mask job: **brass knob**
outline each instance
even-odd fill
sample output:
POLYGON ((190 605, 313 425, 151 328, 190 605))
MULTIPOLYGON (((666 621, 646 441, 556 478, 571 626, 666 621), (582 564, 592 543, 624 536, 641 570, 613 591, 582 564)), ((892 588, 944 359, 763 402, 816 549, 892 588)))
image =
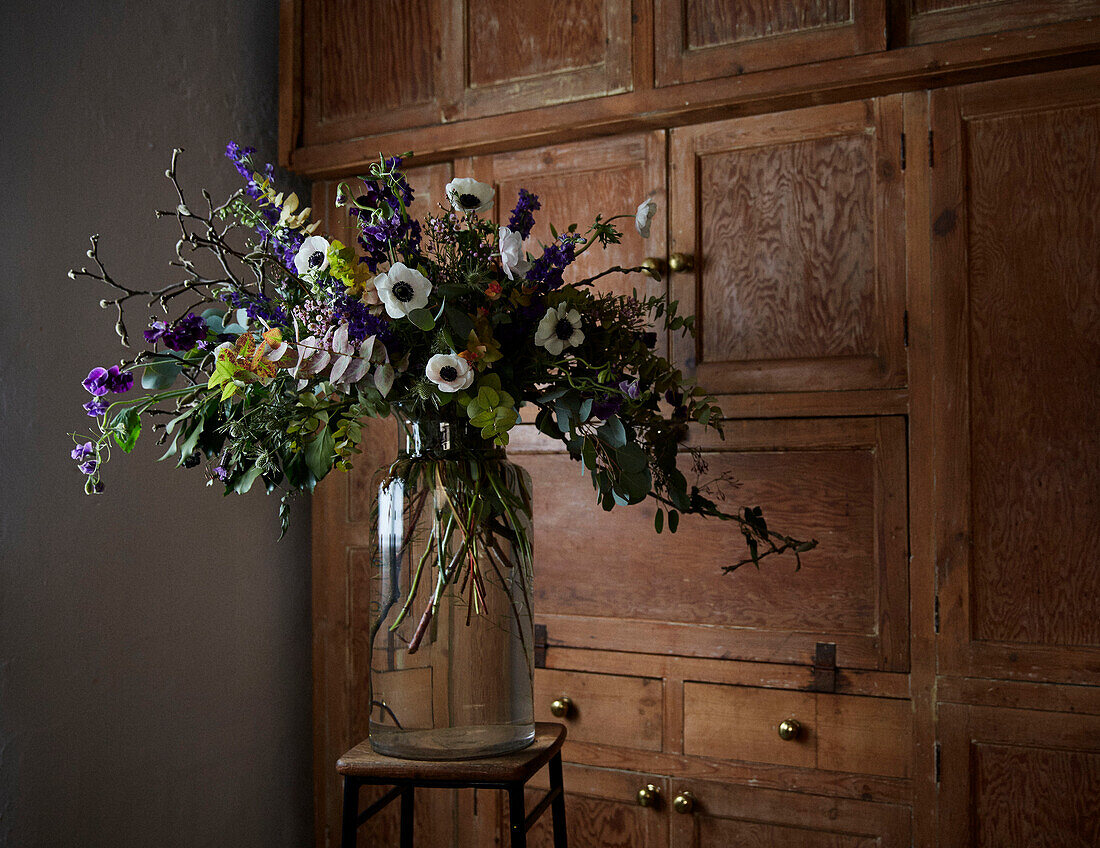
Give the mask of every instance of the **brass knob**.
POLYGON ((664 272, 665 263, 663 259, 656 257, 646 257, 641 263, 641 267, 646 270, 651 277, 657 280, 661 279, 664 272))
POLYGON ((637 792, 637 805, 644 807, 655 807, 659 803, 660 797, 660 791, 658 787, 652 784, 646 784, 637 792))
POLYGON ((781 739, 785 741, 789 741, 793 740, 799 735, 801 728, 800 723, 794 719, 788 719, 781 722, 778 726, 778 734, 781 739))
POLYGON ((694 265, 693 257, 689 254, 677 253, 670 254, 668 263, 670 270, 677 273, 689 271, 693 269, 694 265))
POLYGON ((690 813, 694 810, 695 802, 694 794, 686 790, 679 793, 673 800, 673 808, 677 813, 686 814, 690 813))
POLYGON ((563 696, 551 702, 550 709, 553 716, 560 718, 565 717, 571 712, 572 706, 572 702, 570 698, 563 696))

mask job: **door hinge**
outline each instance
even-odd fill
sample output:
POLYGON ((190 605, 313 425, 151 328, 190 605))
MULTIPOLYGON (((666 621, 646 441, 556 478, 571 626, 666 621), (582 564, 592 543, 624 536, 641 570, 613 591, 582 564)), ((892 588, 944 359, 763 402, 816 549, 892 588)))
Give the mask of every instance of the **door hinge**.
POLYGON ((938 595, 934 599, 934 634, 940 634, 940 603, 938 595))
POLYGON ((906 137, 905 133, 901 133, 900 146, 900 169, 905 172, 906 166, 906 137))
POLYGON ((903 310, 903 347, 909 347, 909 325, 908 310, 903 310))
POLYGON ((546 668, 546 656, 548 637, 547 628, 545 624, 536 624, 534 627, 534 663, 536 668, 546 668))
POLYGON ((934 761, 935 781, 937 785, 941 782, 941 743, 937 742, 934 745, 934 761))
POLYGON ((929 129, 928 136, 929 164, 930 167, 934 167, 934 132, 929 129))
POLYGON ((812 670, 812 678, 811 691, 824 692, 836 692, 837 682, 836 643, 816 643, 814 659, 812 670))

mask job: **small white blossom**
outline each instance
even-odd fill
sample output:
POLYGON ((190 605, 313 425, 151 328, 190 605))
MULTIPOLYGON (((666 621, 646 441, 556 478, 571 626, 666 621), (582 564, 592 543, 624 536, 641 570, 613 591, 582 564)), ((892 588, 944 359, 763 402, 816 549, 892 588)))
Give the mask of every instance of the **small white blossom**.
POLYGON ((295 268, 298 274, 303 277, 311 278, 324 271, 328 268, 329 262, 327 254, 329 247, 328 240, 320 236, 310 236, 303 241, 294 259, 295 268))
POLYGON ((374 286, 389 316, 394 319, 405 317, 414 309, 423 308, 427 305, 428 296, 432 289, 432 283, 420 272, 397 262, 392 265, 388 272, 381 274, 374 278, 374 286))
POLYGON ((530 263, 524 259, 523 240, 521 235, 503 226, 499 228, 498 239, 502 269, 510 281, 515 279, 514 273, 522 276, 530 269, 530 263))
POLYGON ((581 330, 581 314, 575 309, 570 309, 568 303, 562 302, 555 308, 549 308, 539 323, 535 336, 535 343, 554 355, 560 355, 565 348, 579 346, 586 338, 581 330))
POLYGON ((650 234, 651 222, 656 212, 657 205, 654 200, 647 198, 637 207, 635 218, 635 225, 642 238, 648 238, 650 234))
POLYGON ((445 188, 445 192, 449 202, 456 211, 481 213, 491 208, 496 191, 489 185, 471 178, 456 178, 449 182, 445 188))
POLYGON ((428 361, 425 374, 441 391, 452 393, 466 389, 474 382, 475 372, 466 360, 459 356, 453 354, 435 354, 428 361))

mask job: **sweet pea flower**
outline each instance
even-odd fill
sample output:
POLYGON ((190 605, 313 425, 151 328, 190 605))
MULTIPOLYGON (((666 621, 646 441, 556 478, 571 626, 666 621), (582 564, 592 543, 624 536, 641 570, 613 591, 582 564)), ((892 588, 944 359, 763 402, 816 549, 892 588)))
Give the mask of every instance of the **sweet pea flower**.
POLYGON ((110 393, 125 393, 132 388, 134 377, 128 372, 121 372, 119 366, 112 366, 108 369, 97 367, 92 369, 82 384, 87 391, 97 397, 110 393))
POLYGON ((503 226, 499 228, 498 239, 502 269, 510 281, 516 278, 513 272, 523 277, 532 265, 524 259, 523 246, 523 239, 520 234, 503 226))
POLYGON ((647 198, 637 207, 635 218, 635 225, 642 238, 648 238, 650 234, 651 223, 656 211, 657 206, 654 200, 647 198))

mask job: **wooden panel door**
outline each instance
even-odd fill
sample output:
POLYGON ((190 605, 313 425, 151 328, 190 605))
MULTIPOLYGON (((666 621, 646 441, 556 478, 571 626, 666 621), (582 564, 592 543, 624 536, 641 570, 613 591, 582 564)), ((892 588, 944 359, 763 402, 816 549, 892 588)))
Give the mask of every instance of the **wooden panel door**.
POLYGON ((459 7, 449 0, 318 0, 301 4, 302 26, 303 144, 316 145, 401 128, 441 122, 443 107, 459 95, 461 51, 459 7))
POLYGON ((817 797, 788 792, 703 781, 671 780, 673 797, 687 790, 694 798, 693 809, 687 813, 675 813, 671 816, 672 844, 678 848, 717 848, 721 846, 758 846, 770 848, 907 848, 910 844, 910 810, 904 807, 846 799, 817 797))
POLYGON ((465 0, 451 5, 460 6, 464 24, 464 86, 460 102, 448 111, 448 119, 466 118, 534 108, 628 91, 632 87, 633 45, 632 5, 630 0, 511 0, 505 4, 496 0, 465 0))
POLYGON ((535 479, 535 619, 548 626, 548 645, 812 665, 816 642, 834 642, 840 667, 905 671, 908 663, 905 425, 900 417, 807 420, 727 421, 724 439, 697 436, 691 443, 707 466, 700 479, 723 478, 737 503, 765 505, 768 520, 800 538, 817 538, 820 544, 797 573, 792 562, 782 560, 723 574, 721 568, 743 557, 743 540, 735 525, 685 516, 676 534, 654 534, 654 506, 645 503, 614 510, 610 515, 595 509, 591 482, 554 443, 527 426, 515 435, 510 453, 535 479))
POLYGON ((935 489, 935 537, 940 615, 939 659, 940 673, 1100 684, 1100 486, 1100 302, 1100 70, 1092 68, 933 92, 934 151, 932 209, 935 489))
POLYGON ((1083 19, 1100 13, 1100 3, 1095 0, 908 0, 908 40, 911 45, 1037 26, 1059 22, 1083 19))
MULTIPOLYGON (((562 233, 570 223, 577 223, 582 234, 599 213, 605 218, 621 213, 630 216, 615 223, 623 233, 622 242, 605 250, 595 246, 567 270, 566 282, 575 282, 614 266, 637 267, 646 256, 664 257, 666 249, 667 227, 665 132, 656 131, 473 158, 456 163, 456 173, 492 183, 498 191, 494 211, 500 224, 506 224, 521 187, 539 196, 542 208, 535 213, 536 223, 525 248, 536 256, 542 251, 538 245, 552 242, 551 223, 562 233), (653 198, 658 206, 657 217, 652 221, 650 239, 642 240, 632 221, 637 207, 645 198, 653 198)), ((597 281, 597 289, 604 292, 628 293, 635 288, 646 294, 662 294, 665 286, 643 274, 614 274, 597 281)))
MULTIPOLYGON (((638 790, 650 784, 657 788, 660 799, 668 799, 668 782, 665 778, 634 772, 595 768, 566 763, 562 771, 566 792, 566 827, 569 848, 669 848, 667 801, 651 807, 638 806, 637 799, 638 790)), ((550 848, 553 844, 549 810, 529 832, 528 841, 529 848, 550 848)), ((531 809, 545 793, 548 783, 545 769, 531 780, 526 791, 527 809, 531 809)), ((505 820, 501 831, 507 835, 508 828, 505 820)))
POLYGON ((942 747, 939 795, 939 844, 964 848, 1001 848, 1005 846, 1028 846, 1032 848, 1096 848, 1100 840, 1100 716, 943 704, 939 708, 938 736, 942 747))
POLYGON ((905 386, 904 315, 905 304, 904 189, 901 168, 902 99, 889 97, 674 129, 671 147, 672 250, 695 255, 694 271, 672 275, 673 294, 686 313, 696 313, 698 336, 674 348, 675 358, 713 392, 817 391, 905 386))
POLYGON ((657 86, 734 76, 753 71, 802 64, 885 49, 885 0, 800 0, 796 2, 778 2, 774 0, 655 0, 655 73, 657 86))

